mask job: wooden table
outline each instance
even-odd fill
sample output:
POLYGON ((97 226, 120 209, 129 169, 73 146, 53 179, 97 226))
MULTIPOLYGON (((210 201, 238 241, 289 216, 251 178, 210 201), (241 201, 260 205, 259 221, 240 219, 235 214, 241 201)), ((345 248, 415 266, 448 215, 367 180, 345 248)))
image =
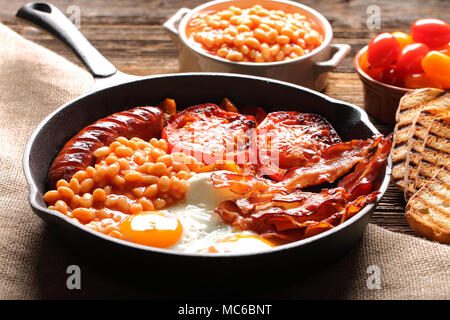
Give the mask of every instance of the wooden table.
MULTIPOLYGON (((178 70, 177 52, 171 40, 162 28, 162 24, 181 7, 193 8, 203 2, 190 0, 154 0, 150 1, 138 0, 80 0, 74 1, 55 0, 51 2, 64 12, 70 11, 70 5, 80 9, 80 30, 92 42, 94 46, 120 70, 126 73, 141 75, 172 73, 178 70)), ((355 54, 360 48, 367 44, 370 38, 383 31, 389 32, 399 30, 407 32, 412 22, 419 18, 432 17, 450 21, 450 0, 430 0, 426 1, 416 0, 403 1, 381 0, 336 0, 330 1, 306 0, 301 2, 314 8, 323 14, 331 23, 334 30, 334 43, 349 43, 352 47, 352 52, 330 77, 329 85, 324 92, 329 96, 358 105, 363 106, 362 84, 355 73, 352 61, 355 54), (381 18, 381 29, 369 30, 367 26, 367 10, 370 5, 376 5, 380 8, 381 18)), ((28 39, 52 50, 72 61, 79 64, 74 55, 59 42, 46 34, 24 25, 15 19, 16 10, 29 1, 17 0, 3 1, 0 10, 0 21, 28 39)), ((404 200, 401 192, 391 185, 373 215, 371 222, 393 231, 410 234, 414 234, 404 219, 404 200)), ((375 126, 383 133, 390 133, 393 127, 374 121, 375 126)))

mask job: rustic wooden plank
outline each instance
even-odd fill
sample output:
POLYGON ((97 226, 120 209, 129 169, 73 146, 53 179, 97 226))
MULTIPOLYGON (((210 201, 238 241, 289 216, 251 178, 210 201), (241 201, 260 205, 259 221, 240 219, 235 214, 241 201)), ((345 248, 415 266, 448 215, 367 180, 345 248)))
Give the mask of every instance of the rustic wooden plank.
MULTIPOLYGON (((50 1, 64 12, 70 5, 77 5, 81 11, 81 31, 93 44, 104 55, 121 71, 132 74, 145 75, 177 72, 178 68, 177 53, 175 47, 160 25, 181 7, 193 8, 202 2, 191 0, 155 0, 151 1, 139 0, 80 0, 76 1, 60 0, 50 1)), ((331 1, 305 0, 301 2, 318 10, 329 20, 333 27, 335 43, 349 43, 352 47, 352 52, 334 72, 330 74, 330 81, 325 93, 331 97, 352 103, 358 106, 363 106, 362 86, 358 76, 354 73, 353 58, 356 52, 368 43, 369 39, 381 31, 408 30, 411 23, 421 17, 434 17, 450 21, 450 0, 431 0, 424 2, 420 0, 399 1, 385 0, 369 1, 363 0, 331 1), (369 5, 378 5, 381 11, 381 30, 369 30, 366 25, 367 17, 367 9, 369 5)), ((0 8, 0 21, 28 39, 52 50, 78 65, 80 63, 69 50, 46 34, 19 22, 14 16, 18 8, 29 1, 10 0, 4 2, 0 8)), ((393 231, 409 234, 414 234, 404 219, 404 202, 402 193, 391 184, 370 221, 393 231)), ((380 132, 387 134, 392 131, 392 127, 371 119, 380 132)))

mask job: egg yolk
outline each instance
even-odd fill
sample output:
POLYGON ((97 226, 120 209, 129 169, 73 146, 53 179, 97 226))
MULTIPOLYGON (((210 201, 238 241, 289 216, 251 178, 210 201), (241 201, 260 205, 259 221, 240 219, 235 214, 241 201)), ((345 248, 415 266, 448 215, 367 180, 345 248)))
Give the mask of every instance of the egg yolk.
POLYGON ((213 244, 209 247, 209 252, 218 253, 233 253, 246 252, 257 251, 261 250, 268 249, 275 246, 274 244, 267 240, 257 236, 251 235, 234 235, 218 240, 213 244))
POLYGON ((142 212, 138 214, 130 216, 123 220, 119 226, 119 229, 122 235, 122 239, 132 242, 149 246, 161 248, 167 248, 175 244, 180 238, 182 234, 182 226, 179 220, 167 212, 161 211, 151 212, 142 212))

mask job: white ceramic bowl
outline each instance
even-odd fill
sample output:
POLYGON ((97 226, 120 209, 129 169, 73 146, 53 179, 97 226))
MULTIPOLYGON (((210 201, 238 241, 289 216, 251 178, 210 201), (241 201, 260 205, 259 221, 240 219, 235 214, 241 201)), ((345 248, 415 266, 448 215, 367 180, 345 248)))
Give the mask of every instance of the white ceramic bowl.
POLYGON ((219 0, 206 3, 193 9, 182 8, 168 20, 164 23, 164 27, 174 42, 179 52, 179 72, 220 72, 246 74, 276 79, 289 82, 316 90, 323 90, 327 84, 328 72, 336 68, 350 51, 351 47, 347 44, 331 44, 333 33, 330 23, 317 11, 304 5, 294 2, 282 0, 219 0), (324 40, 322 44, 311 52, 295 59, 283 61, 258 63, 248 62, 235 62, 210 54, 195 46, 188 39, 185 32, 188 21, 198 12, 214 10, 224 10, 232 5, 242 8, 248 8, 260 3, 265 9, 275 9, 290 12, 298 12, 317 23, 324 33, 324 40))

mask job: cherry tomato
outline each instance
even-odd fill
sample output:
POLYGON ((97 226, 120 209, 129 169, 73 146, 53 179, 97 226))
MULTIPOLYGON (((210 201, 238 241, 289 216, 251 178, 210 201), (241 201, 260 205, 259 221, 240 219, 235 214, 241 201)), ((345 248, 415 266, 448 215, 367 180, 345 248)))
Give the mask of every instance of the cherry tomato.
POLYGON ((396 60, 400 52, 400 47, 399 43, 393 35, 389 33, 381 33, 372 39, 368 46, 367 57, 369 64, 376 68, 381 68, 386 67, 392 63, 396 60))
POLYGON ((424 73, 421 64, 422 60, 425 56, 430 50, 427 46, 421 43, 414 43, 408 45, 404 47, 399 56, 397 60, 396 64, 399 70, 403 75, 417 73, 424 73))
POLYGON ((439 19, 434 19, 428 18, 426 19, 420 19, 414 22, 411 27, 411 36, 414 41, 426 44, 429 48, 434 49, 438 48, 450 42, 450 25, 444 21, 439 19))
POLYGON ((447 55, 448 56, 450 56, 450 44, 448 44, 444 46, 439 49, 438 50, 438 51, 447 55))
POLYGON ((425 72, 430 79, 440 85, 445 89, 450 88, 450 57, 438 51, 431 51, 422 59, 422 67, 425 72))
POLYGON ((441 86, 437 84, 433 81, 424 73, 420 73, 416 74, 411 74, 406 76, 404 81, 405 87, 410 89, 429 88, 441 88, 441 86))
POLYGON ((359 59, 359 65, 364 72, 370 77, 376 80, 379 80, 379 76, 382 70, 382 68, 375 68, 368 63, 367 58, 367 51, 364 51, 361 55, 359 59))
POLYGON ((359 62, 358 60, 359 65, 364 72, 368 73, 370 65, 369 64, 367 60, 367 51, 364 51, 359 58, 359 62))
POLYGON ((395 32, 392 33, 392 34, 396 39, 398 42, 400 46, 400 49, 402 49, 407 45, 414 43, 414 42, 411 36, 403 32, 397 31, 395 32))
POLYGON ((394 65, 389 65, 382 70, 380 74, 380 81, 387 84, 399 87, 402 87, 404 84, 403 77, 401 73, 398 68, 394 65))

